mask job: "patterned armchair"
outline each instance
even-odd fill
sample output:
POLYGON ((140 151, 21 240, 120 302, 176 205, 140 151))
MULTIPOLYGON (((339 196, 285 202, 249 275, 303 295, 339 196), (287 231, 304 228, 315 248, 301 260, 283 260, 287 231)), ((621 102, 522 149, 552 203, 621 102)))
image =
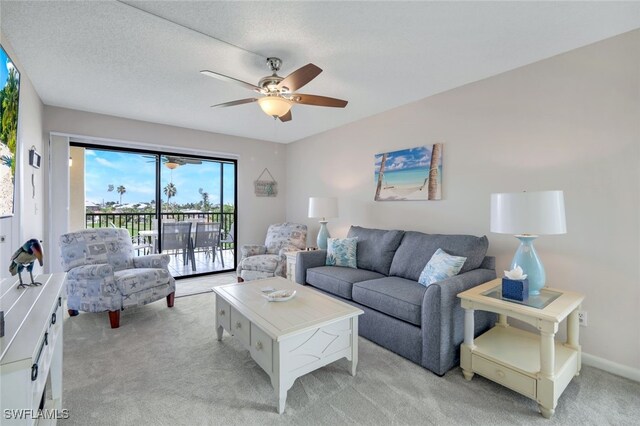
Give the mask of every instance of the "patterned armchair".
POLYGON ((267 232, 266 240, 264 245, 245 245, 241 247, 241 251, 242 257, 238 264, 237 275, 239 282, 279 276, 286 277, 286 257, 284 253, 296 250, 303 250, 306 246, 307 229, 306 225, 291 223, 283 223, 270 225, 267 232))
POLYGON ((174 302, 175 282, 168 269, 169 256, 161 254, 134 257, 131 237, 126 229, 108 228, 98 228, 79 231, 62 235, 59 242, 61 248, 63 269, 67 272, 67 305, 71 316, 78 315, 79 310, 87 312, 101 312, 108 311, 112 329, 119 327, 120 310, 130 306, 147 304, 166 297, 168 307, 173 307, 174 302))

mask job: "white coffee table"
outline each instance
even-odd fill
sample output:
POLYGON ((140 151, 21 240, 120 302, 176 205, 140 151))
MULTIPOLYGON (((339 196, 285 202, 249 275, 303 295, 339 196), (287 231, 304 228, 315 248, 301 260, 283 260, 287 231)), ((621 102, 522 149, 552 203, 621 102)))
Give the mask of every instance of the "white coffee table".
POLYGON ((355 376, 358 357, 358 317, 363 311, 304 286, 299 285, 280 277, 265 279, 211 288, 216 293, 216 309, 215 324, 218 342, 222 340, 223 329, 237 337, 244 346, 248 348, 253 359, 269 375, 278 399, 278 413, 284 413, 287 392, 297 378, 342 358, 349 360, 351 374, 355 376), (285 302, 269 302, 263 297, 261 288, 272 287, 276 289, 291 289, 297 292, 294 298, 285 302))

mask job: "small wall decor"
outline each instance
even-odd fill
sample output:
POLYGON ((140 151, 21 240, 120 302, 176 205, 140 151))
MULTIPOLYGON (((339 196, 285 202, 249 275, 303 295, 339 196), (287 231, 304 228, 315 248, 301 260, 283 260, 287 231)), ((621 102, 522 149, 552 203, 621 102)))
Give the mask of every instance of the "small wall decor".
POLYGON ((277 182, 266 167, 258 177, 256 181, 254 181, 255 195, 259 197, 277 197, 277 182), (265 173, 265 171, 272 180, 260 180, 265 173))
POLYGON ((422 200, 442 200, 442 143, 437 143, 430 146, 423 146, 375 155, 375 171, 374 176, 376 184, 375 201, 399 201, 422 200))
POLYGON ((29 165, 37 169, 39 169, 41 164, 41 156, 36 150, 35 146, 32 146, 29 151, 29 165))

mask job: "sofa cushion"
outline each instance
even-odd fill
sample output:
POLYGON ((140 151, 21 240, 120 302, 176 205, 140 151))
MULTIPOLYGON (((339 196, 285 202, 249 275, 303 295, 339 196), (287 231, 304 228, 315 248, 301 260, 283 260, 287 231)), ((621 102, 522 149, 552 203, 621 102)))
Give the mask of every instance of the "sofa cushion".
POLYGON ((417 282, 397 277, 385 277, 383 278, 355 283, 354 282, 352 294, 353 301, 381 312, 401 320, 420 326, 421 322, 422 303, 426 288, 417 282))
POLYGON ((384 277, 382 274, 375 272, 362 269, 356 269, 344 267, 328 266, 322 266, 307 269, 306 283, 332 294, 348 299, 352 299, 352 287, 355 282, 370 280, 384 277))
POLYGON ((353 268, 357 268, 356 260, 357 238, 343 238, 345 239, 328 238, 327 243, 327 251, 325 263, 328 266, 339 266, 353 268))
POLYGON ((388 276, 394 254, 401 242, 404 232, 399 230, 389 230, 371 229, 352 225, 348 233, 348 237, 358 237, 357 250, 357 268, 375 271, 388 276))
POLYGON ((488 240, 486 236, 480 237, 469 235, 454 235, 426 234, 407 230, 394 256, 389 274, 411 280, 418 281, 422 271, 433 255, 439 248, 454 256, 461 256, 467 258, 460 272, 461 273, 476 269, 480 266, 486 254, 488 246, 488 240))
POLYGON ((458 274, 466 260, 466 257, 452 256, 439 248, 426 265, 419 278, 418 282, 426 287, 436 282, 442 281, 458 274))

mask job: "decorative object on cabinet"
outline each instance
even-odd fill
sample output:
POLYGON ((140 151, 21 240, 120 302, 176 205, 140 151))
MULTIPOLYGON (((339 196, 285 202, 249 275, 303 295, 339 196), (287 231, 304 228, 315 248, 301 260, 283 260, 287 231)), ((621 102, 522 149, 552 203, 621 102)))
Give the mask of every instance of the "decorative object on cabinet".
POLYGON ((35 286, 42 284, 38 282, 35 282, 32 273, 36 259, 42 267, 43 263, 43 251, 39 240, 35 239, 31 239, 26 242, 12 255, 9 267, 9 271, 12 276, 18 275, 19 281, 18 288, 24 288, 28 286, 35 286), (28 271, 30 275, 31 282, 25 284, 22 279, 21 272, 25 269, 28 271))
POLYGON ((259 197, 276 197, 278 192, 277 187, 277 182, 266 167, 254 182, 254 187, 255 195, 259 197), (267 173, 272 180, 261 180, 262 176, 267 173))
POLYGON ((320 218, 320 229, 317 238, 317 245, 319 249, 327 249, 327 240, 330 236, 326 226, 327 222, 326 218, 333 218, 338 216, 338 212, 337 199, 334 197, 309 197, 308 218, 320 218))
POLYGON ((437 143, 430 146, 423 146, 375 155, 375 171, 374 176, 376 184, 375 201, 400 201, 423 200, 442 200, 442 143, 437 143))
POLYGON ((491 231, 495 233, 511 234, 520 240, 520 244, 511 263, 511 268, 520 265, 529 278, 529 295, 538 295, 545 284, 545 270, 532 243, 539 235, 566 234, 566 223, 563 191, 539 191, 537 192, 501 193, 491 194, 491 231))

